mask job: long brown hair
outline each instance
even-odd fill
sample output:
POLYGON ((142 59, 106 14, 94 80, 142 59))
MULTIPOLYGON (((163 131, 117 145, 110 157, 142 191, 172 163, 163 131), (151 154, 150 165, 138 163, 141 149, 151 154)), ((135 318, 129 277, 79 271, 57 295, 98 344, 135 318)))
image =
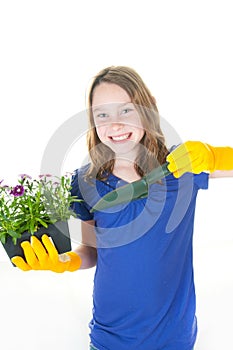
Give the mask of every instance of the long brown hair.
POLYGON ((95 177, 100 180, 104 179, 113 171, 114 165, 114 152, 100 141, 96 131, 92 110, 93 95, 96 87, 102 83, 116 84, 125 90, 129 96, 132 102, 138 110, 145 133, 140 143, 144 146, 139 153, 134 166, 137 173, 141 176, 143 176, 155 167, 164 163, 168 152, 167 148, 165 144, 165 139, 160 126, 160 118, 155 99, 137 72, 131 68, 123 66, 111 66, 100 71, 94 78, 90 87, 88 95, 87 104, 89 119, 89 130, 87 134, 87 144, 91 160, 91 164, 86 177, 95 177))

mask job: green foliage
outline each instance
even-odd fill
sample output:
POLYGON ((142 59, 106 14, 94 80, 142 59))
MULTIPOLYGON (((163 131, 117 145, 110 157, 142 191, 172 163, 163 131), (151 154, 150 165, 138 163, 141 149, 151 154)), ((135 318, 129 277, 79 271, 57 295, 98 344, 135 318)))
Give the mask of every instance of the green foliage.
POLYGON ((71 196, 71 182, 70 177, 66 176, 59 177, 54 177, 50 175, 45 175, 41 176, 37 179, 33 179, 29 176, 25 174, 18 179, 18 183, 15 187, 3 186, 1 181, 0 183, 0 241, 4 244, 8 236, 10 236, 15 244, 16 244, 18 238, 20 238, 23 232, 27 231, 33 234, 42 226, 47 228, 49 224, 52 224, 58 221, 67 221, 71 216, 76 217, 76 215, 71 208, 71 204, 77 201, 81 201, 75 196, 71 196))

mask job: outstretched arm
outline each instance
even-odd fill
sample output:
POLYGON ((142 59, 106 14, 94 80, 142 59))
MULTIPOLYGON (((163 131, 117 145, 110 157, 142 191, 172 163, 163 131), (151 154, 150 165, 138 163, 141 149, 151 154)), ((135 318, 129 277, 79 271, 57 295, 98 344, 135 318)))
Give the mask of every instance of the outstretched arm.
POLYGON ((213 177, 233 176, 233 148, 229 147, 214 147, 208 144, 197 141, 187 141, 179 146, 172 152, 168 155, 167 160, 169 163, 168 168, 173 174, 177 178, 181 176, 186 172, 191 172, 197 174, 206 171, 211 173, 213 177))

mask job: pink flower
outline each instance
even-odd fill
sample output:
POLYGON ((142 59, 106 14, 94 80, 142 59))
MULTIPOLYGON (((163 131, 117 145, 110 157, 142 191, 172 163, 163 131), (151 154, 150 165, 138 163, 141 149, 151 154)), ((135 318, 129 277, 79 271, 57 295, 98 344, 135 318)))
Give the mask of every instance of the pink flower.
POLYGON ((39 178, 52 177, 52 175, 50 174, 43 174, 39 175, 39 178))
POLYGON ((26 178, 31 179, 33 178, 29 175, 27 174, 19 174, 19 175, 21 178, 22 179, 26 178))

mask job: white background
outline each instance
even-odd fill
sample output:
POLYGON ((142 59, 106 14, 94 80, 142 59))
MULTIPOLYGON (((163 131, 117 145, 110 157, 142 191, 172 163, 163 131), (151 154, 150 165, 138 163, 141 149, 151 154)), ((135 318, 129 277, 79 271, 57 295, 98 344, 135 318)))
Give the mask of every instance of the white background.
MULTIPOLYGON (((85 93, 92 77, 101 69, 110 65, 128 65, 137 70, 157 99, 160 114, 176 129, 182 140, 197 139, 215 145, 233 145, 231 121, 233 112, 232 101, 233 61, 232 40, 233 26, 231 1, 182 0, 170 1, 125 1, 90 0, 80 1, 40 0, 0 1, 0 108, 1 126, 0 149, 1 153, 0 178, 13 185, 19 173, 27 173, 35 176, 40 173, 41 160, 46 146, 55 131, 68 119, 85 109, 85 93)), ((94 269, 59 275, 48 272, 34 272, 24 273, 12 267, 2 247, 0 253, 0 298, 1 302, 0 323, 1 336, 0 345, 5 350, 22 349, 27 350, 52 349, 65 350, 88 349, 88 323, 91 313, 92 284, 94 269)), ((222 348, 230 349, 233 345, 232 334, 233 254, 232 203, 233 179, 216 179, 211 181, 209 190, 200 192, 197 206, 194 244, 195 252, 194 261, 197 295, 197 308, 199 324, 199 332, 196 350, 218 350, 222 348)), ((70 171, 79 166, 85 151, 82 144, 73 155, 64 160, 64 171, 70 171)))

